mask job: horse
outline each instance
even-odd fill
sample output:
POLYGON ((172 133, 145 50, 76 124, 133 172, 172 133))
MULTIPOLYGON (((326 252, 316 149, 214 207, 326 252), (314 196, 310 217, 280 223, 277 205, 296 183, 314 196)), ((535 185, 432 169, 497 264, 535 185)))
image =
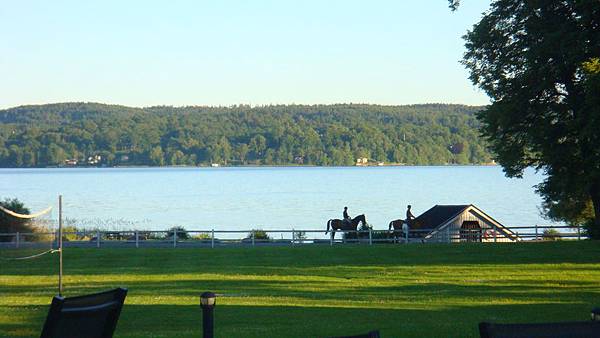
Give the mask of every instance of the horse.
POLYGON ((400 233, 404 234, 404 231, 408 229, 408 225, 406 221, 401 219, 396 219, 398 220, 392 220, 389 224, 389 231, 392 231, 392 227, 393 229, 393 237, 395 243, 397 240, 397 234, 400 233), (404 229, 405 224, 406 225, 406 229, 404 229))
POLYGON ((327 229, 325 233, 326 235, 330 230, 330 226, 332 233, 332 240, 335 236, 335 232, 339 230, 351 230, 356 231, 359 223, 363 222, 362 223, 363 227, 367 225, 366 218, 364 214, 362 214, 355 217, 349 222, 345 222, 340 219, 332 219, 328 220, 327 225, 327 229))

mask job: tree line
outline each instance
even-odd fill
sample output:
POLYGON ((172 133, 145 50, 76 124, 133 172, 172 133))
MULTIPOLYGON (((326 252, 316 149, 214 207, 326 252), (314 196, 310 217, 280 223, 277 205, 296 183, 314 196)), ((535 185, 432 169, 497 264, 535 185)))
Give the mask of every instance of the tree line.
POLYGON ((104 166, 135 165, 161 166, 170 165, 209 165, 213 163, 224 165, 354 165, 357 158, 367 158, 371 161, 412 165, 453 164, 479 164, 491 162, 491 156, 483 139, 479 137, 479 123, 474 115, 483 107, 437 104, 402 106, 388 106, 357 104, 315 105, 278 105, 253 107, 245 105, 226 107, 182 107, 160 106, 139 108, 93 103, 60 103, 54 104, 23 106, 0 111, 0 167, 41 167, 71 165, 100 165, 104 166))

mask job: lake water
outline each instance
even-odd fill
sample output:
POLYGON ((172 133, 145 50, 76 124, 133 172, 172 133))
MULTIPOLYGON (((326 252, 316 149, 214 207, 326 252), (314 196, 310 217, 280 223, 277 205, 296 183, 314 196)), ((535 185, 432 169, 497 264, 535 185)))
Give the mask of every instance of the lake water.
POLYGON ((63 195, 65 217, 76 220, 86 226, 102 225, 115 229, 138 229, 161 230, 174 225, 181 225, 190 230, 244 230, 253 228, 272 229, 324 229, 328 218, 341 218, 344 205, 348 206, 350 215, 365 214, 369 223, 376 229, 385 229, 391 219, 404 218, 407 203, 412 205, 416 216, 437 204, 474 204, 505 225, 511 226, 541 224, 552 224, 540 216, 538 209, 541 200, 532 187, 542 181, 543 176, 530 171, 521 179, 507 179, 499 166, 445 166, 440 167, 291 167, 219 168, 87 168, 49 169, 0 169, 0 198, 18 197, 33 213, 50 205, 55 207, 52 217, 57 218, 57 195, 63 195))

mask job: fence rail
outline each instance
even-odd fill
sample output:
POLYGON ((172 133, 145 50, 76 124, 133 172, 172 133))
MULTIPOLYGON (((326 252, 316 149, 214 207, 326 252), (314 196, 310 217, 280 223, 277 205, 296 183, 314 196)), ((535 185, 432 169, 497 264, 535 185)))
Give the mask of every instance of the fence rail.
MULTIPOLYGON (((63 246, 68 247, 207 247, 231 246, 300 245, 315 244, 328 245, 352 243, 357 244, 403 243, 454 242, 492 242, 507 241, 504 233, 490 229, 459 231, 424 229, 412 229, 407 232, 382 230, 350 230, 330 232, 326 235, 324 230, 307 229, 297 230, 192 230, 178 231, 173 229, 162 231, 151 230, 109 231, 91 231, 63 232, 63 246)), ((508 236, 511 241, 572 240, 588 239, 581 228, 565 226, 549 226, 535 225, 533 226, 518 226, 506 228, 513 237, 508 236)), ((19 248, 56 247, 57 233, 48 232, 44 233, 0 233, 0 248, 19 248)))

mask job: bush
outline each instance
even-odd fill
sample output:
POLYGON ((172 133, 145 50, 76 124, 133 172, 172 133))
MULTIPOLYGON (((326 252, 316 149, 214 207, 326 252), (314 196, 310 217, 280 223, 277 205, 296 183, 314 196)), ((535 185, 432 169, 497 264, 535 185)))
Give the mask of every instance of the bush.
POLYGON ((561 240, 561 236, 560 232, 555 229, 545 229, 543 233, 542 238, 545 241, 556 241, 561 240))
POLYGON ((212 237, 211 233, 203 232, 202 233, 198 233, 190 237, 193 239, 198 240, 207 240, 212 239, 212 237))
POLYGON ((246 238, 247 239, 251 239, 254 232, 254 239, 257 240, 271 240, 270 235, 269 237, 268 233, 261 229, 256 229, 249 233, 248 234, 246 238))
POLYGON ((68 226, 63 226, 63 241, 75 241, 88 240, 95 235, 95 234, 89 231, 83 230, 74 225, 66 225, 68 226))
POLYGON ((180 240, 186 240, 190 239, 190 235, 189 234, 185 228, 181 226, 174 226, 167 230, 167 234, 166 237, 172 239, 174 235, 175 231, 177 234, 177 239, 180 240))
POLYGON ((301 242, 307 240, 307 236, 305 231, 296 231, 294 235, 296 240, 301 242))

